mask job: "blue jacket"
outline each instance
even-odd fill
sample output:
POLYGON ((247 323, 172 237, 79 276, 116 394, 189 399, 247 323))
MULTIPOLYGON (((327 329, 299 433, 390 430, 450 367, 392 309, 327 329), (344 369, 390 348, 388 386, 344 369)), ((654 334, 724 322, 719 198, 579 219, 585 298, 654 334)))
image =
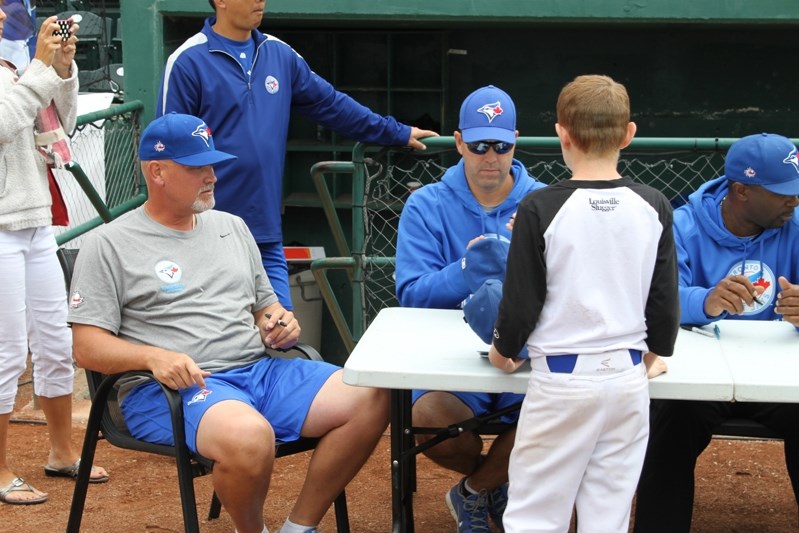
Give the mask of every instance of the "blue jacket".
POLYGON ((530 177, 522 163, 514 159, 511 170, 514 180, 514 186, 507 198, 490 213, 486 214, 469 189, 464 171, 463 161, 448 169, 440 182, 424 186, 411 194, 402 212, 399 225, 396 258, 396 291, 400 306, 449 309, 457 308, 470 293, 460 265, 469 241, 480 235, 494 234, 509 241, 511 233, 505 226, 525 194, 545 186, 530 177))
POLYGON ((161 84, 157 116, 173 111, 195 115, 203 119, 211 129, 217 149, 234 154, 239 158, 214 165, 218 180, 215 192, 217 208, 237 215, 244 219, 257 242, 282 242, 281 220, 282 182, 290 114, 294 110, 349 139, 388 145, 406 145, 410 136, 411 127, 398 123, 394 118, 378 115, 341 92, 311 70, 306 61, 288 45, 277 38, 255 31, 251 33, 256 45, 251 76, 247 74, 237 60, 227 53, 223 41, 210 27, 216 22, 214 17, 206 19, 201 32, 188 39, 168 58, 161 84))
POLYGON ((770 228, 751 238, 741 238, 730 233, 722 223, 720 205, 728 190, 728 182, 725 176, 706 183, 689 196, 689 202, 674 211, 674 234, 678 261, 681 308, 681 323, 702 325, 721 319, 775 320, 781 317, 774 312, 777 294, 781 291, 777 280, 779 276, 783 276, 793 283, 799 282, 799 211, 795 211, 793 218, 780 228, 770 228), (736 275, 742 273, 746 274, 755 286, 761 286, 766 290, 759 298, 763 305, 745 306, 744 314, 729 316, 725 313, 718 317, 707 317, 704 311, 704 303, 709 293, 721 279, 731 274, 736 275))

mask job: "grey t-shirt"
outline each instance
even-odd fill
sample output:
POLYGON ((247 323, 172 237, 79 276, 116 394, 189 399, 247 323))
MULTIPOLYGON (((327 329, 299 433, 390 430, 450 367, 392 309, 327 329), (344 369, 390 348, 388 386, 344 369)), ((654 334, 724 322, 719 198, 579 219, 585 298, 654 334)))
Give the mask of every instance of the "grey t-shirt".
POLYGON ((141 207, 90 234, 79 252, 72 281, 68 321, 100 327, 131 343, 154 346, 188 354, 205 370, 215 372, 244 365, 263 356, 265 350, 252 313, 275 303, 277 299, 262 265, 259 251, 249 230, 240 218, 223 212, 211 210, 198 215, 196 227, 190 231, 173 230, 152 221, 141 207))

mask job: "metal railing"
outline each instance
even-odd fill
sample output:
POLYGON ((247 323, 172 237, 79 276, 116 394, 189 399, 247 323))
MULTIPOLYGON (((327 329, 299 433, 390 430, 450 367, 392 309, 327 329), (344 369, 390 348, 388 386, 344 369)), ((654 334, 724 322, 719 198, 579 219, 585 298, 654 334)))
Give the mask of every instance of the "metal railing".
POLYGON ((142 204, 146 199, 147 193, 136 162, 137 147, 140 135, 139 117, 144 105, 139 101, 132 101, 102 110, 78 116, 76 130, 69 136, 75 160, 64 169, 53 171, 69 211, 70 225, 66 227, 56 227, 56 236, 59 246, 65 245, 71 248, 80 247, 80 237, 92 229, 142 204))

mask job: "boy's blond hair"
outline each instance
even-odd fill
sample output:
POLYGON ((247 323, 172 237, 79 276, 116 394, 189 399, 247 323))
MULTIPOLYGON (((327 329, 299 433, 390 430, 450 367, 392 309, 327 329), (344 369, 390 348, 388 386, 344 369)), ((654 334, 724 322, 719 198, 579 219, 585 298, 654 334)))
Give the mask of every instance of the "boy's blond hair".
POLYGON ((604 75, 583 75, 577 77, 562 89, 557 102, 557 121, 560 126, 566 129, 572 141, 578 149, 590 155, 603 156, 618 151, 625 138, 630 120, 630 107, 629 98, 625 86, 604 75))

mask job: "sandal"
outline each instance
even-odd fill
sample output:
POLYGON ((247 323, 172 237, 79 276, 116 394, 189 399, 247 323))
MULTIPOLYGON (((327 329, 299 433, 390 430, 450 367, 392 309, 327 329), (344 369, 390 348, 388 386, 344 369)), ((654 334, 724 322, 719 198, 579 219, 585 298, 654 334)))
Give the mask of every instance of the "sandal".
MULTIPOLYGON (((61 468, 56 468, 49 465, 49 464, 44 467, 44 472, 46 476, 55 477, 66 477, 74 479, 77 479, 81 459, 77 459, 72 465, 61 468)), ((106 483, 109 479, 109 475, 104 475, 99 477, 89 477, 89 483, 106 483)))
POLYGON ((7 495, 13 492, 30 492, 35 494, 38 491, 20 477, 16 477, 10 484, 0 489, 0 501, 7 504, 24 505, 28 505, 44 503, 48 500, 48 496, 45 492, 40 497, 24 500, 9 500, 7 495))

